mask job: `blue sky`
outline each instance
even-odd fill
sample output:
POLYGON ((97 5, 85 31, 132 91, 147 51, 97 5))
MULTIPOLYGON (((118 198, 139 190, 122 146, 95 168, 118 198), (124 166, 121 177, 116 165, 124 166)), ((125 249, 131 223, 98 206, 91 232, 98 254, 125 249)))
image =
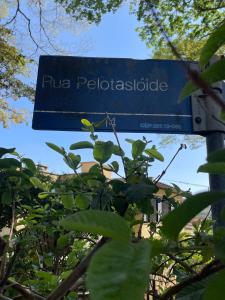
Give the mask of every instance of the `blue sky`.
MULTIPOLYGON (((102 22, 97 26, 91 26, 90 29, 83 34, 86 38, 90 40, 91 46, 89 52, 85 53, 86 56, 101 57, 118 57, 142 59, 151 58, 151 52, 140 39, 137 32, 135 30, 138 24, 134 16, 128 14, 128 6, 126 5, 115 14, 109 14, 103 17, 102 22)), ((37 131, 32 130, 31 125, 31 117, 26 125, 12 125, 7 129, 0 128, 0 138, 2 147, 16 147, 18 152, 23 155, 31 158, 37 163, 41 163, 48 166, 50 171, 60 173, 65 173, 70 171, 63 162, 60 156, 45 145, 45 142, 52 142, 62 146, 68 149, 69 145, 75 142, 88 139, 88 134, 81 132, 37 131)), ((182 150, 161 181, 167 183, 173 182, 179 185, 184 189, 191 187, 191 191, 195 192, 207 189, 208 182, 207 175, 197 173, 197 169, 199 165, 205 162, 206 152, 205 145, 196 150, 182 150), (194 184, 189 186, 178 182, 186 182, 194 184)), ((150 176, 158 176, 167 165, 179 147, 179 143, 162 149, 159 149, 165 158, 164 162, 155 162, 150 170, 150 176)), ((122 146, 128 154, 131 146, 125 142, 125 138, 131 138, 135 139, 140 138, 144 135, 142 134, 119 134, 122 146)), ((92 160, 91 151, 84 150, 80 152, 83 161, 88 161, 92 160)), ((159 135, 153 134, 145 134, 146 138, 152 140, 154 144, 158 145, 160 140, 159 135)), ((99 137, 104 140, 114 140, 113 135, 108 133, 100 133, 99 137)), ((67 43, 67 48, 72 42, 73 36, 64 35, 62 42, 67 43)), ((20 106, 25 105, 31 112, 34 106, 26 101, 22 101, 20 106)))

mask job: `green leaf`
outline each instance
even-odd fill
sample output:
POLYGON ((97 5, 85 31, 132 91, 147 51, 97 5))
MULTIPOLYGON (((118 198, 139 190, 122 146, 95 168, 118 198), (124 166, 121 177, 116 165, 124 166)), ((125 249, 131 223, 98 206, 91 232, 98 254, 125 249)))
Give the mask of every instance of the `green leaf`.
POLYGON ((225 121, 225 111, 223 108, 220 113, 220 119, 223 121, 225 121))
POLYGON ((129 143, 132 144, 136 141, 135 140, 126 138, 125 140, 129 143))
POLYGON ((129 202, 137 202, 141 201, 146 198, 148 198, 150 202, 149 196, 150 198, 155 191, 156 193, 156 189, 157 189, 155 185, 141 183, 139 184, 134 184, 128 187, 126 194, 127 197, 129 202))
POLYGON ((55 151, 62 155, 66 154, 65 153, 65 152, 64 148, 58 146, 52 143, 46 142, 46 145, 55 151))
POLYGON ((200 282, 196 282, 192 284, 188 285, 183 289, 176 295, 176 300, 203 300, 203 292, 204 294, 206 283, 205 285, 205 280, 201 280, 200 282))
POLYGON ((110 141, 105 142, 101 141, 97 141, 95 144, 93 151, 93 155, 96 161, 97 161, 101 164, 105 163, 107 161, 111 158, 113 151, 113 143, 110 141))
POLYGON ((170 239, 177 239, 179 233, 187 223, 191 221, 196 215, 213 203, 217 201, 221 200, 225 198, 225 192, 205 192, 190 197, 185 200, 179 207, 175 209, 167 215, 162 219, 162 230, 166 237, 170 239))
POLYGON ((4 148, 0 147, 0 158, 4 155, 9 153, 13 153, 14 152, 16 148, 4 148))
POLYGON ((77 208, 82 209, 87 209, 90 205, 90 197, 88 195, 84 194, 78 194, 75 198, 75 203, 77 208))
POLYGON ((91 300, 137 300, 144 299, 144 295, 148 280, 150 269, 150 242, 144 241, 135 244, 127 243, 121 243, 113 241, 103 246, 94 256, 91 261, 87 274, 87 287, 90 292, 91 300))
POLYGON ((49 198, 47 197, 51 194, 47 192, 42 192, 38 194, 38 198, 40 199, 44 199, 49 198))
POLYGON ((117 145, 113 145, 113 154, 119 156, 123 156, 125 154, 123 150, 117 145))
POLYGON ((113 168, 114 172, 118 173, 119 169, 119 165, 117 161, 113 161, 111 164, 113 168))
POLYGON ((32 162, 34 161, 28 158, 22 158, 21 161, 27 168, 28 169, 34 174, 36 173, 36 166, 34 162, 32 162))
MULTIPOLYGON (((218 227, 214 229, 213 236, 214 256, 215 254, 216 258, 220 259, 222 263, 225 263, 225 228, 223 227, 218 227)), ((222 212, 221 211, 221 216, 224 221, 224 208, 222 212)))
POLYGON ((208 155, 207 160, 207 161, 211 163, 218 162, 225 162, 225 149, 220 149, 218 150, 213 152, 208 155))
POLYGON ((69 153, 68 156, 72 162, 73 168, 74 169, 76 169, 78 166, 81 160, 81 156, 80 155, 76 155, 73 153, 69 153))
POLYGON ((166 246, 164 241, 159 239, 152 239, 150 240, 151 246, 151 257, 154 257, 166 252, 166 246))
POLYGON ((70 241, 70 233, 66 233, 68 234, 62 235, 60 236, 57 241, 57 248, 61 250, 65 248, 69 243, 70 241))
POLYGON ((70 209, 72 209, 74 206, 74 198, 73 193, 72 191, 68 191, 68 193, 60 195, 62 196, 60 197, 63 204, 65 208, 70 209))
POLYGON ((225 299, 224 287, 225 279, 225 270, 222 270, 214 275, 211 279, 209 279, 203 299, 206 300, 218 299, 220 300, 225 299))
POLYGON ((81 160, 81 156, 80 155, 76 155, 73 153, 69 153, 68 155, 65 155, 64 159, 63 157, 64 162, 72 169, 75 170, 77 169, 79 164, 81 160))
POLYGON ((1 203, 3 204, 10 205, 12 202, 13 201, 11 192, 9 191, 4 191, 1 196, 1 203))
POLYGON ((85 149, 93 149, 93 144, 87 141, 83 141, 75 143, 70 146, 70 150, 85 149))
POLYGON ((101 128, 99 127, 105 126, 107 118, 105 118, 99 121, 94 123, 94 126, 97 128, 101 128))
POLYGON ((87 181, 87 185, 91 188, 98 188, 102 187, 102 182, 99 180, 94 179, 90 179, 87 181))
POLYGON ((91 127, 92 125, 92 124, 89 120, 85 119, 81 119, 81 123, 86 127, 91 127))
POLYGON ((115 239, 116 240, 128 241, 130 237, 130 229, 125 220, 118 215, 111 212, 106 211, 90 210, 85 211, 81 211, 70 216, 62 220, 60 223, 66 230, 72 230, 91 233, 94 233, 115 239))
POLYGON ((44 190, 46 190, 46 185, 40 181, 37 177, 32 177, 29 179, 32 184, 37 188, 44 190))
POLYGON ((164 157, 160 154, 154 146, 150 149, 146 149, 145 152, 145 153, 154 158, 160 161, 164 161, 164 157))
POLYGON ((134 159, 141 155, 142 154, 144 150, 146 145, 143 141, 139 140, 138 140, 132 143, 132 156, 134 159))
POLYGON ((207 64, 210 59, 216 52, 225 42, 225 22, 223 22, 223 24, 216 29, 210 36, 203 48, 202 48, 199 61, 201 66, 203 66, 207 64))
POLYGON ((213 174, 225 174, 225 162, 219 162, 217 163, 209 163, 202 165, 198 168, 198 172, 201 172, 213 174))
MULTIPOLYGON (((211 84, 225 79, 225 58, 223 58, 210 66, 203 72, 200 75, 200 76, 205 82, 206 83, 210 85, 211 84)), ((192 81, 188 81, 182 90, 180 95, 179 97, 179 101, 182 101, 183 99, 199 89, 199 87, 195 85, 192 81)))
POLYGON ((91 122, 86 119, 81 119, 81 123, 85 126, 85 129, 93 133, 94 132, 94 128, 91 122))
POLYGON ((21 163, 17 160, 13 158, 2 158, 4 159, 0 159, 0 169, 11 168, 19 168, 21 167, 21 163))

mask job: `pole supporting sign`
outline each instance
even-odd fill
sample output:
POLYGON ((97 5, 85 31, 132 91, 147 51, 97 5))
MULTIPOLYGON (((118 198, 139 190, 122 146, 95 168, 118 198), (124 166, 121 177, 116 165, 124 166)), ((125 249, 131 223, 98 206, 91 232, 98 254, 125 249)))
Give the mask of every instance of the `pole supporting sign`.
MULTIPOLYGON (((193 134, 192 108, 190 97, 178 105, 179 94, 187 79, 180 61, 164 60, 139 60, 115 58, 96 58, 61 56, 40 56, 32 129, 45 130, 65 130, 80 131, 82 126, 81 119, 85 118, 92 122, 102 121, 108 113, 118 132, 143 132, 166 133, 176 133, 193 134)), ((111 127, 106 121, 98 131, 111 131, 111 127)))

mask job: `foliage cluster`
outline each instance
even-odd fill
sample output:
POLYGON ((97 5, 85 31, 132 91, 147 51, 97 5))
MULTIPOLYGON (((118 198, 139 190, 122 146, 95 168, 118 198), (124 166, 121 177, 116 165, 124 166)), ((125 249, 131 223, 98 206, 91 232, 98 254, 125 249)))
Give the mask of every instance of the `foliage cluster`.
MULTIPOLYGON (((12 149, 0 148, 0 184, 1 208, 5 214, 1 221, 1 229, 6 225, 11 229, 0 240, 0 257, 1 273, 0 286, 2 299, 17 299, 22 295, 23 299, 71 299, 91 299, 95 300, 118 299, 143 299, 145 295, 149 299, 170 299, 176 295, 176 299, 212 299, 212 294, 220 300, 223 293, 224 267, 224 248, 225 230, 218 227, 212 236, 212 222, 206 219, 196 222, 191 232, 182 231, 186 224, 206 207, 224 198, 225 192, 210 192, 194 195, 183 192, 176 186, 167 189, 163 197, 157 199, 157 185, 148 175, 148 170, 155 159, 162 161, 163 157, 145 137, 141 140, 127 140, 131 145, 131 158, 125 155, 119 144, 114 144, 110 141, 101 142, 95 132, 95 125, 86 120, 82 120, 85 130, 89 130, 92 142, 86 141, 73 143, 68 153, 64 148, 51 143, 46 144, 60 154, 65 162, 74 172, 75 176, 53 180, 40 172, 31 159, 22 157, 12 149), (156 213, 152 205, 152 199, 170 203, 173 210, 165 216, 158 213, 158 221, 148 221, 149 238, 142 236, 141 231, 145 219, 136 217, 140 212, 149 218, 156 213), (78 153, 82 149, 90 149, 96 162, 88 173, 78 173, 81 157, 78 153), (104 169, 110 170, 120 176, 120 167, 115 157, 121 157, 124 174, 123 178, 107 179, 104 174, 104 169), (177 202, 176 194, 186 198, 184 203, 177 202)), ((224 173, 221 167, 225 160, 225 150, 209 155, 207 164, 200 167, 199 171, 203 172, 224 173)))
MULTIPOLYGON (((224 199, 225 192, 208 192, 195 195, 185 194, 176 187, 166 190, 165 196, 157 201, 168 202, 174 209, 165 216, 159 215, 159 222, 149 222, 149 238, 142 237, 141 232, 144 220, 137 220, 136 216, 140 212, 150 218, 155 213, 151 201, 156 198, 157 188, 156 182, 148 177, 148 170, 155 159, 163 160, 162 156, 157 150, 144 136, 142 140, 127 140, 131 145, 131 157, 126 156, 119 144, 99 140, 94 128, 100 124, 93 124, 86 120, 82 120, 85 130, 90 132, 91 142, 85 141, 73 143, 68 153, 64 148, 47 142, 49 147, 60 154, 68 166, 73 170, 74 174, 70 179, 53 181, 41 174, 31 159, 22 157, 12 149, 0 148, 0 183, 1 209, 4 213, 0 220, 1 228, 8 226, 10 231, 0 238, 0 299, 40 299, 44 300, 71 299, 113 300, 124 300, 128 299, 139 300, 144 298, 158 300, 174 299, 181 300, 202 299, 207 300, 224 298, 225 260, 224 252, 225 228, 215 228, 212 235, 212 223, 207 218, 194 224, 193 230, 189 233, 182 230, 197 214, 210 205, 224 199), (84 174, 78 174, 81 158, 79 149, 90 149, 97 164, 84 174), (124 171, 124 178, 108 180, 103 173, 105 168, 120 176, 120 165, 113 155, 121 158, 124 171), (177 203, 174 193, 184 196, 186 200, 182 203, 177 203)), ((189 73, 195 84, 189 82, 182 91, 181 98, 204 86, 210 90, 208 85, 224 78, 224 58, 210 67, 199 76, 189 73)), ((213 33, 204 46, 200 59, 200 65, 206 66, 210 58, 225 42, 224 35, 225 26, 223 22, 213 33)), ((208 156, 206 165, 200 166, 199 171, 216 174, 224 174, 225 150, 221 150, 208 156)), ((187 5, 191 3, 197 5, 197 1, 184 1, 187 5)), ((147 3, 140 1, 142 11, 147 3)), ((205 9, 213 9, 208 1, 205 9)), ((224 219, 224 210, 220 217, 224 219)), ((219 1, 218 10, 222 7, 219 1)))
POLYGON ((22 55, 16 47, 12 45, 12 31, 2 26, 0 26, 0 85, 0 122, 2 122, 4 127, 7 127, 9 119, 16 123, 19 123, 25 120, 25 113, 21 111, 21 112, 13 108, 10 104, 9 98, 10 99, 16 100, 22 97, 33 98, 33 89, 18 78, 18 74, 23 74, 26 70, 27 59, 22 55))

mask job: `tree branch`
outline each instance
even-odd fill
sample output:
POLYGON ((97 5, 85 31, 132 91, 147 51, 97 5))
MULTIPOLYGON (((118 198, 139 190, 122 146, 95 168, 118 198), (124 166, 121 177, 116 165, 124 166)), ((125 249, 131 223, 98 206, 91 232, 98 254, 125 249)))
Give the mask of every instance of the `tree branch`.
POLYGON ((32 33, 31 26, 31 19, 27 17, 27 15, 21 10, 19 0, 17 0, 17 11, 24 17, 27 22, 28 29, 30 37, 35 45, 36 45, 36 50, 39 49, 40 49, 46 54, 48 54, 47 50, 46 52, 45 49, 38 44, 34 37, 32 33))
POLYGON ((10 287, 18 291, 25 299, 32 300, 45 300, 45 298, 31 291, 31 290, 15 281, 9 279, 8 278, 7 283, 10 284, 10 287))
POLYGON ((190 277, 176 285, 172 287, 166 292, 157 299, 160 300, 167 300, 171 299, 171 297, 175 295, 183 289, 188 286, 196 282, 198 282, 219 271, 223 269, 224 269, 224 265, 221 264, 220 261, 216 260, 214 260, 203 268, 199 273, 191 277, 190 277))
POLYGON ((59 300, 66 295, 68 291, 72 288, 79 278, 85 273, 90 262, 92 257, 99 248, 103 246, 108 239, 104 238, 102 238, 96 245, 88 255, 79 263, 71 274, 47 297, 47 300, 59 300))
POLYGON ((225 109, 225 105, 223 100, 207 83, 203 80, 202 79, 197 71, 193 70, 190 68, 188 63, 183 60, 180 54, 177 50, 176 48, 170 40, 170 39, 164 29, 160 21, 157 13, 154 7, 154 4, 150 3, 149 4, 150 10, 154 18, 157 25, 158 25, 159 29, 171 50, 174 55, 179 59, 181 60, 182 65, 188 76, 193 83, 200 88, 205 91, 205 93, 211 97, 224 111, 225 109))

